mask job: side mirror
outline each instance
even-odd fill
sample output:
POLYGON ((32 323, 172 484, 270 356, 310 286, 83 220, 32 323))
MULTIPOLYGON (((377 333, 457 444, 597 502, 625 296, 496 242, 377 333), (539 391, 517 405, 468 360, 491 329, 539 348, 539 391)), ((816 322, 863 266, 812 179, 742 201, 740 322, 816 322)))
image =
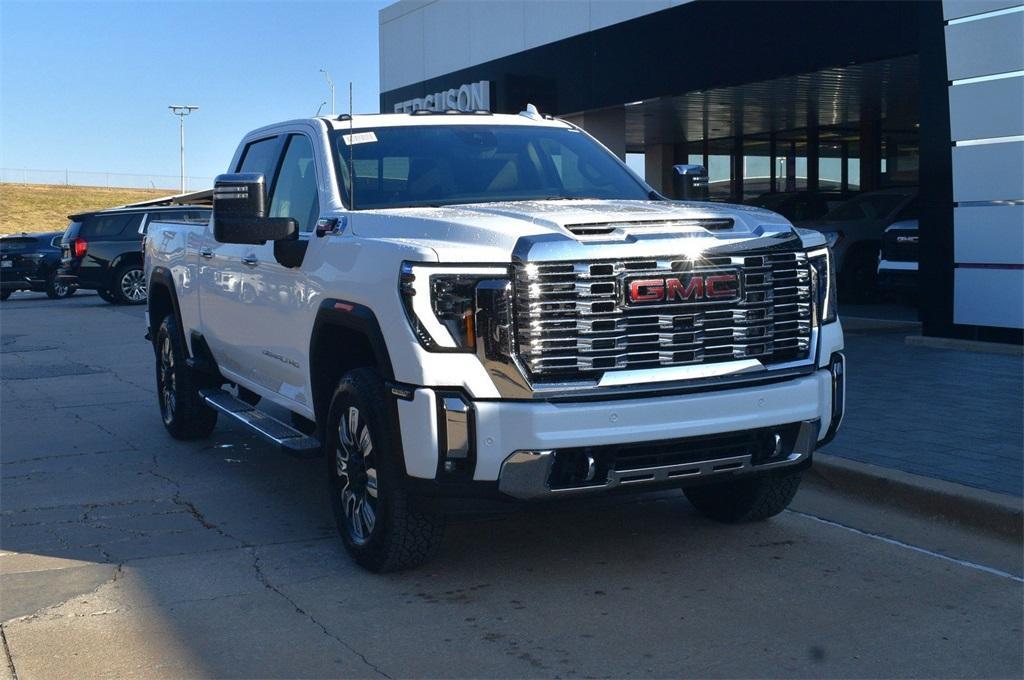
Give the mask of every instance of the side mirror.
POLYGON ((264 176, 260 173, 221 174, 214 180, 213 203, 214 236, 217 242, 261 245, 268 241, 294 240, 298 238, 298 225, 294 219, 266 217, 266 197, 264 176))
POLYGON ((705 201, 708 197, 708 173, 704 166, 689 164, 673 165, 673 180, 674 198, 678 200, 692 200, 705 201))

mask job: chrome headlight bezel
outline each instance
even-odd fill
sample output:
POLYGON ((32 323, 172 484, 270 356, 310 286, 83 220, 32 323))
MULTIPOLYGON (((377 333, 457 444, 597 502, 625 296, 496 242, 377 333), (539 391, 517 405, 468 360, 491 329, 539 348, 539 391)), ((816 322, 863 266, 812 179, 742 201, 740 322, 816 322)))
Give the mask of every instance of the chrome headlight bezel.
POLYGON ((403 262, 399 279, 399 290, 408 321, 420 345, 432 352, 476 353, 477 327, 476 318, 477 314, 476 289, 481 282, 495 280, 510 281, 509 267, 505 266, 480 266, 425 264, 403 262))
POLYGON ((807 257, 811 268, 812 280, 812 296, 815 306, 814 317, 817 325, 823 325, 837 321, 837 296, 835 271, 833 253, 830 247, 826 246, 807 250, 807 257))

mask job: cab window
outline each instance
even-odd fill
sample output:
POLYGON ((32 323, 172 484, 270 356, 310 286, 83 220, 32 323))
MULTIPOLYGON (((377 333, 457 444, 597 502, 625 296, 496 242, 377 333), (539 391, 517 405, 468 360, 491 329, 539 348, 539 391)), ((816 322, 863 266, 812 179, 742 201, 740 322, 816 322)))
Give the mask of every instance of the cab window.
POLYGON ((297 221, 300 233, 308 233, 312 230, 319 216, 318 191, 312 143, 303 135, 291 135, 287 142, 287 146, 273 190, 269 213, 269 217, 291 217, 297 221))
POLYGON ((262 173, 265 180, 265 187, 269 188, 269 184, 272 178, 279 151, 278 137, 273 137, 252 142, 247 145, 238 166, 237 172, 244 173, 262 173))

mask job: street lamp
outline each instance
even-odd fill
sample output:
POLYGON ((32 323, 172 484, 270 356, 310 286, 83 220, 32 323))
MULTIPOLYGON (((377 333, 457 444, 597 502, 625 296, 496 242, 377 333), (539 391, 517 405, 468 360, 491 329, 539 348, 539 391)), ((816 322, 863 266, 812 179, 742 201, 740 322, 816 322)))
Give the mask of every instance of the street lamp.
POLYGON ((335 114, 335 86, 331 77, 328 71, 324 69, 319 69, 321 73, 323 73, 331 92, 331 108, 332 116, 336 115, 335 114))
POLYGON ((184 118, 200 107, 191 105, 168 105, 173 115, 179 116, 180 165, 180 190, 183 195, 186 190, 184 150, 184 118))

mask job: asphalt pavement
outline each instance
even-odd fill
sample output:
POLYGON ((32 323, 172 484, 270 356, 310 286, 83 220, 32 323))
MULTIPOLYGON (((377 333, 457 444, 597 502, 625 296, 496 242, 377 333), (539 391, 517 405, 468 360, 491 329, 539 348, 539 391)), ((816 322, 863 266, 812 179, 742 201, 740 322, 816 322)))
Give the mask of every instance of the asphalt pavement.
POLYGON ((327 501, 325 462, 284 458, 235 425, 222 422, 207 442, 181 443, 169 438, 161 425, 155 396, 152 351, 143 338, 142 308, 110 306, 91 294, 53 302, 41 295, 18 294, 0 305, 0 558, 1 678, 184 677, 951 677, 1018 678, 1023 676, 1021 543, 831 493, 826 487, 805 483, 791 510, 768 522, 728 528, 699 517, 678 491, 622 497, 453 520, 437 558, 417 571, 381 577, 353 567, 336 538, 327 501))

